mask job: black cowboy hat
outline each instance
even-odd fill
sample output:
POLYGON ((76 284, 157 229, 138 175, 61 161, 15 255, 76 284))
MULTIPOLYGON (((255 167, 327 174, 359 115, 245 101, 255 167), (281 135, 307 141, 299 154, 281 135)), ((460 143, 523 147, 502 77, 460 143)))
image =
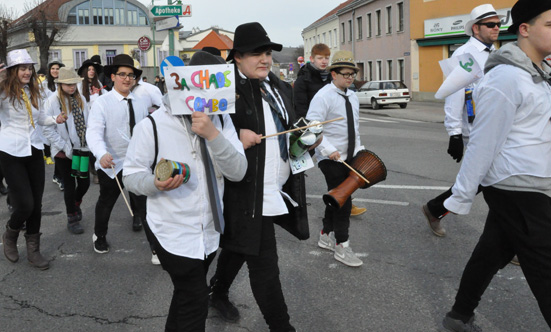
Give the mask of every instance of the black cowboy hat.
POLYGON ((89 59, 88 59, 84 61, 81 66, 77 71, 78 75, 82 77, 82 74, 85 69, 87 71, 89 66, 93 66, 95 68, 96 74, 98 74, 99 75, 102 71, 103 73, 103 66, 100 64, 89 59))
POLYGON ((61 68, 66 66, 64 65, 66 64, 64 64, 58 60, 54 60, 47 64, 48 71, 52 66, 56 64, 61 68))
POLYGON ((136 80, 138 80, 141 75, 143 71, 135 67, 133 58, 126 54, 118 54, 113 59, 113 64, 104 66, 104 74, 109 77, 113 74, 115 74, 119 67, 128 67, 133 69, 134 75, 136 75, 136 80))
POLYGON ((536 1, 526 0, 518 0, 512 8, 511 13, 513 24, 507 29, 511 33, 516 34, 520 25, 527 22, 536 17, 547 10, 551 10, 551 0, 540 0, 536 1))
POLYGON ((256 22, 252 22, 250 23, 246 23, 238 26, 235 31, 233 48, 230 52, 226 60, 228 61, 233 60, 236 51, 243 53, 250 52, 263 47, 268 47, 276 51, 282 51, 282 44, 272 43, 267 33, 260 23, 256 22))

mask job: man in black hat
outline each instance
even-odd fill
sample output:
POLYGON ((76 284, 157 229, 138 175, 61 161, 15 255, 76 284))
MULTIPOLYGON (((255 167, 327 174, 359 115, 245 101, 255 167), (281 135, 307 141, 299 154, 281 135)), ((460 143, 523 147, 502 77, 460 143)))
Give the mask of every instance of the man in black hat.
MULTIPOLYGON (((234 47, 226 60, 235 62, 236 68, 236 113, 232 115, 232 120, 245 150, 248 166, 245 178, 238 182, 226 181, 224 200, 224 216, 227 228, 221 238, 222 249, 218 262, 216 274, 211 280, 212 290, 211 305, 219 311, 224 319, 235 322, 240 318, 237 309, 228 299, 228 291, 234 279, 244 262, 247 262, 251 287, 258 305, 271 331, 287 332, 296 331, 291 324, 280 282, 274 225, 278 218, 291 218, 288 208, 280 191, 291 176, 288 155, 288 137, 283 135, 261 140, 261 136, 283 131, 293 123, 295 118, 292 106, 292 90, 289 85, 281 81, 270 70, 272 63, 272 50, 280 51, 283 45, 271 42, 264 28, 257 22, 239 25, 235 31, 234 47)), ((301 215, 306 216, 306 206, 302 206, 301 215)), ((303 186, 297 190, 305 190, 303 186)))
MULTIPOLYGON (((246 173, 246 161, 242 145, 237 135, 229 115, 209 116, 201 112, 193 112, 192 116, 174 115, 167 96, 165 96, 160 108, 151 115, 151 121, 147 119, 137 125, 129 146, 127 157, 124 162, 124 181, 129 190, 148 196, 146 232, 158 256, 163 268, 170 276, 174 286, 174 290, 165 328, 166 331, 204 331, 208 310, 208 291, 206 276, 209 265, 215 257, 220 235, 216 230, 215 221, 216 212, 210 197, 210 189, 217 190, 222 197, 224 188, 224 177, 231 181, 240 181, 246 173), (184 180, 185 174, 180 174, 161 181, 153 174, 151 165, 155 165, 163 158, 189 164, 188 179, 184 180), (208 171, 212 163, 222 176, 217 177, 208 171), (212 185, 209 181, 209 174, 212 174, 212 185)), ((222 59, 206 52, 199 51, 191 57, 190 66, 224 63, 222 59)))
MULTIPOLYGON (((100 193, 95 211, 95 223, 93 239, 94 249, 97 253, 109 253, 109 245, 106 240, 109 219, 112 210, 121 192, 117 183, 116 176, 121 183, 122 179, 122 170, 127 148, 135 125, 149 114, 146 105, 130 91, 143 72, 134 67, 134 61, 129 55, 121 54, 114 57, 113 64, 104 67, 105 76, 110 76, 114 84, 113 89, 97 98, 92 107, 89 117, 86 138, 91 151, 97 159, 95 165, 99 179, 100 193)), ((130 192, 130 203, 134 214, 132 227, 134 231, 140 231, 145 217, 146 197, 136 195, 130 192)))
POLYGON ((504 46, 489 56, 485 68, 485 76, 473 93, 479 110, 473 124, 468 147, 455 184, 452 188, 453 195, 444 202, 444 206, 450 211, 457 214, 468 214, 480 183, 489 211, 483 232, 464 270, 452 310, 444 317, 443 326, 450 331, 481 331, 474 323, 474 312, 485 290, 498 270, 506 266, 516 253, 523 272, 547 323, 551 328, 551 170, 549 163, 551 156, 551 78, 549 74, 551 68, 544 60, 551 51, 551 0, 520 0, 512 8, 513 23, 508 30, 517 35, 518 41, 504 46))

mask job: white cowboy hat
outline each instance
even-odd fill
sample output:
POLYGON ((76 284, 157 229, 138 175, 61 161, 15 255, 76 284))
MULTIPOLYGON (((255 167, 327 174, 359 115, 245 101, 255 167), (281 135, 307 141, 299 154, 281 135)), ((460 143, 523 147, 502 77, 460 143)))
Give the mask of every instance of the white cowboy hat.
POLYGON ((504 15, 498 15, 494 7, 490 4, 485 4, 478 6, 473 9, 470 14, 470 20, 466 23, 465 28, 465 33, 468 37, 473 35, 472 26, 476 23, 486 18, 497 16, 500 19, 504 17, 504 15))
POLYGON ((7 53, 7 64, 6 68, 8 68, 19 65, 24 64, 36 64, 25 49, 16 49, 18 50, 13 50, 7 53))

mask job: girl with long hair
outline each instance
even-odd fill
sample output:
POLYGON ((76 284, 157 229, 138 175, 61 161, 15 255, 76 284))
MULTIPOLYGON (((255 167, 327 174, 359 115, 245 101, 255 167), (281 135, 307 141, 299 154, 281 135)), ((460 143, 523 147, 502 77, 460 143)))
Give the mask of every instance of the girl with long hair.
POLYGON ((86 100, 79 93, 77 86, 82 80, 72 68, 61 68, 58 77, 55 81, 58 86, 56 93, 50 96, 46 102, 45 109, 46 115, 53 116, 63 115, 68 117, 65 123, 44 128, 44 134, 51 143, 52 153, 55 157, 55 164, 59 166, 60 174, 65 185, 64 196, 67 215, 67 229, 74 234, 80 234, 85 232, 79 222, 83 219, 80 207, 83 197, 89 188, 90 182, 88 174, 89 152, 86 142, 86 121, 88 117, 88 109, 86 100))
POLYGON ((26 231, 24 235, 26 241, 28 261, 34 266, 40 269, 45 269, 49 268, 49 261, 40 254, 40 235, 42 198, 44 189, 45 169, 42 150, 44 146, 40 136, 40 126, 51 125, 65 122, 64 116, 52 117, 46 116, 42 107, 39 83, 34 67, 35 63, 25 49, 10 51, 7 56, 7 67, 0 63, 0 142, 0 164, 10 191, 10 199, 13 211, 7 223, 5 232, 3 236, 3 247, 6 258, 13 263, 17 262, 19 258, 17 242, 21 228, 26 222, 26 231))

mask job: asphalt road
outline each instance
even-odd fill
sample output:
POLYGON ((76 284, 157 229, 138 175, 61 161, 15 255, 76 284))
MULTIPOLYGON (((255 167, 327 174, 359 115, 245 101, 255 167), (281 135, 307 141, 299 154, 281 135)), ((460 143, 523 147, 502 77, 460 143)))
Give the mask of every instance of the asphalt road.
MULTIPOLYGON (((442 318, 452 305, 462 271, 482 230, 487 209, 482 197, 478 197, 469 216, 448 216, 443 220, 449 236, 440 239, 432 235, 420 210, 421 205, 451 185, 460 166, 445 153, 448 138, 443 127, 442 103, 412 103, 404 111, 393 105, 376 111, 362 107, 362 143, 385 161, 388 172, 387 180, 367 190, 359 190, 353 195, 355 204, 369 209, 366 214, 352 219, 350 230, 351 247, 365 263, 360 268, 350 268, 336 261, 329 252, 319 248, 317 243, 324 207, 321 196, 326 193, 325 182, 319 168, 308 170, 307 185, 311 239, 298 241, 281 229, 277 230, 281 277, 292 323, 300 332, 415 331, 440 331, 442 318)), ((108 238, 112 251, 105 255, 96 254, 92 247, 93 213, 99 187, 92 184, 83 204, 85 234, 72 236, 67 230, 62 194, 51 181, 54 166, 47 166, 46 187, 43 203, 42 252, 52 259, 50 270, 39 271, 27 265, 23 240, 19 241, 21 260, 14 265, 0 256, 0 331, 163 331, 172 290, 168 275, 159 266, 152 266, 145 234, 131 231, 131 218, 122 199, 118 201, 111 219, 108 238)), ((549 331, 519 267, 509 265, 499 272, 486 292, 477 311, 477 321, 484 331, 549 331)), ((209 313, 206 331, 251 332, 268 331, 251 293, 246 267, 240 273, 231 289, 230 296, 241 312, 241 321, 233 324, 223 322, 215 312, 209 313)), ((9 216, 5 200, 0 199, 0 216, 2 226, 9 216)))

